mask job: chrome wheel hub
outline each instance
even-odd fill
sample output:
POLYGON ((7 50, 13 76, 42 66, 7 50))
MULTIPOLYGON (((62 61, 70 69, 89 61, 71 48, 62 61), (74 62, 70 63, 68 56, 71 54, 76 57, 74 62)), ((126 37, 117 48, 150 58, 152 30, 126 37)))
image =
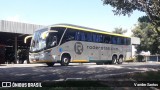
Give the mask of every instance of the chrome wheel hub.
POLYGON ((64 58, 64 63, 68 63, 69 59, 68 61, 68 58, 64 58))

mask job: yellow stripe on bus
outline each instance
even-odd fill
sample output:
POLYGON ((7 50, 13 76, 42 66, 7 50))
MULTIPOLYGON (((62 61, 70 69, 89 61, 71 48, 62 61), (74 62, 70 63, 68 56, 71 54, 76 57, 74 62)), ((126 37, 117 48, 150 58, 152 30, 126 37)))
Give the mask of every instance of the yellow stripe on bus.
POLYGON ((56 26, 69 28, 76 29, 86 31, 98 33, 112 35, 124 37, 128 37, 129 36, 125 36, 120 34, 113 33, 102 31, 97 31, 96 29, 94 30, 82 28, 73 26, 63 25, 57 25, 53 26, 50 27, 54 27, 58 27, 56 26))
MULTIPOLYGON (((32 63, 41 63, 54 62, 51 60, 43 60, 35 61, 37 60, 32 60, 32 63)), ((86 63, 90 61, 86 60, 73 60, 70 62, 77 63, 86 63)))
POLYGON ((90 62, 87 60, 72 60, 71 62, 77 63, 84 62, 90 62))

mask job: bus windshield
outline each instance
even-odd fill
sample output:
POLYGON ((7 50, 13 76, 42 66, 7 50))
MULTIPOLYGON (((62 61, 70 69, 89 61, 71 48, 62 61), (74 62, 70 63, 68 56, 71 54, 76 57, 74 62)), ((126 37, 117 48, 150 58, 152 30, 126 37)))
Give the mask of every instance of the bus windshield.
POLYGON ((31 42, 30 51, 32 52, 39 51, 45 48, 46 46, 46 44, 44 38, 43 40, 41 36, 43 32, 44 32, 48 30, 46 27, 45 29, 37 30, 34 34, 31 42))
POLYGON ((37 52, 50 48, 57 46, 61 37, 62 33, 62 32, 57 29, 59 28, 54 28, 55 31, 51 30, 52 31, 48 31, 48 28, 44 28, 46 29, 37 30, 34 34, 31 42, 30 51, 33 52, 37 52), (46 33, 45 36, 47 37, 43 38, 43 34, 46 33))

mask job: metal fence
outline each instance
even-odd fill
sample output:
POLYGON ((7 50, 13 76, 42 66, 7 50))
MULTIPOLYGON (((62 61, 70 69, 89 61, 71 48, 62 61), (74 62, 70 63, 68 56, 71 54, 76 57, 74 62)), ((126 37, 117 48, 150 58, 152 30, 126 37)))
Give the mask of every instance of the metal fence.
POLYGON ((156 62, 160 62, 160 55, 147 55, 149 56, 144 56, 144 58, 146 62, 151 61, 156 62))
POLYGON ((136 59, 135 57, 136 61, 141 62, 151 62, 149 61, 154 62, 160 62, 160 55, 136 55, 136 59))

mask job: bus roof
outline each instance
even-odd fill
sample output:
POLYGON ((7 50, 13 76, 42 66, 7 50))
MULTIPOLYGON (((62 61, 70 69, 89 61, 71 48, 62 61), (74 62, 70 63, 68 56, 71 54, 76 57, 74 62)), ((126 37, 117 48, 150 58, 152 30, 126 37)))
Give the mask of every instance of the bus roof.
POLYGON ((50 26, 51 27, 64 27, 68 28, 77 29, 79 30, 93 32, 98 33, 111 35, 124 37, 128 37, 129 39, 129 36, 127 36, 120 34, 113 33, 101 30, 87 27, 81 26, 70 24, 55 24, 50 26))

